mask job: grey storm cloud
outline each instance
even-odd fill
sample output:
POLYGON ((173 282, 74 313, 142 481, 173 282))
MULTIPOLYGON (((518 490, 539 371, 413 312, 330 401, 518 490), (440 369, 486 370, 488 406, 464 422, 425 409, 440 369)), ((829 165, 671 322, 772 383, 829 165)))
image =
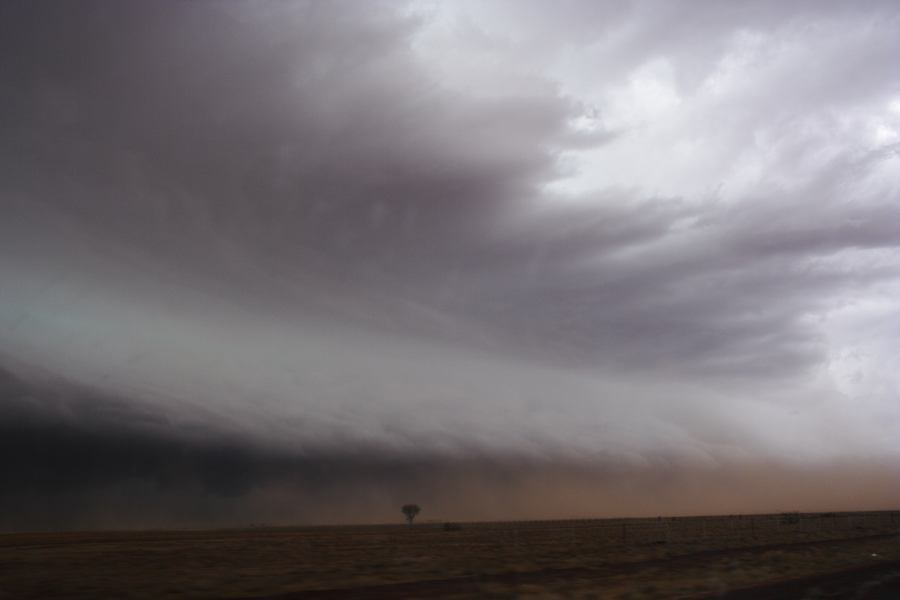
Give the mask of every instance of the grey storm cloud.
MULTIPOLYGON (((18 461, 6 505, 52 489, 89 498, 120 485, 124 497, 148 491, 220 498, 243 497, 293 481, 307 492, 353 485, 384 501, 403 490, 471 476, 465 490, 481 489, 500 474, 520 482, 523 472, 589 471, 606 484, 620 476, 762 463, 814 469, 898 460, 897 343, 900 207, 900 15, 895 2, 697 3, 644 2, 478 3, 204 2, 11 2, 0 7, 0 279, 0 334, 6 462, 27 446, 35 461, 18 461), (120 446, 122 461, 96 458, 120 446)), ((322 513, 323 497, 309 505, 311 518, 346 518, 348 513, 322 513)), ((238 518, 217 503, 217 519, 238 518)))

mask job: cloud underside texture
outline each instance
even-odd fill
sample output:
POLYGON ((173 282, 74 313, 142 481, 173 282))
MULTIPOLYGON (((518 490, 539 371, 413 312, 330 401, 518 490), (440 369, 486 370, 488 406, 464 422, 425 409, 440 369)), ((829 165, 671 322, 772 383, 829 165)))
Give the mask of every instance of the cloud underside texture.
POLYGON ((393 453, 375 448, 342 447, 303 453, 274 451, 265 445, 210 430, 184 437, 153 414, 137 411, 131 403, 83 389, 64 387, 38 387, 3 373, 2 392, 15 400, 6 410, 11 419, 0 424, 0 446, 7 486, 0 495, 0 529, 11 531, 105 528, 134 528, 389 522, 399 522, 399 507, 412 499, 424 507, 430 520, 501 520, 776 512, 798 508, 821 511, 893 508, 898 491, 893 463, 845 459, 814 467, 750 461, 702 465, 680 463, 664 456, 635 465, 617 460, 571 460, 495 453, 479 456, 439 453, 393 453))
POLYGON ((701 2, 675 14, 668 3, 485 4, 270 3, 8 2, 0 10, 1 38, 0 357, 6 369, 0 415, 8 480, 0 498, 37 526, 142 524, 248 521, 261 513, 279 521, 387 518, 413 494, 450 518, 724 511, 763 509, 883 507, 897 487, 888 473, 897 463, 897 247, 900 242, 900 97, 898 13, 893 3, 757 3, 752 9, 701 2))

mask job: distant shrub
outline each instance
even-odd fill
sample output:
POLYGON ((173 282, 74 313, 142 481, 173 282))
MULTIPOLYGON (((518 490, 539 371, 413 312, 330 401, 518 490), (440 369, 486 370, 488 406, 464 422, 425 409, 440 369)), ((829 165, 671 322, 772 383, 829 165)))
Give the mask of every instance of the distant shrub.
POLYGON ((421 512, 421 508, 416 504, 406 504, 401 507, 401 511, 404 515, 409 525, 412 526, 413 521, 417 515, 421 512))
POLYGON ((451 522, 447 522, 443 524, 443 531, 458 531, 462 530, 462 525, 458 523, 451 522))
POLYGON ((792 524, 796 524, 800 522, 800 514, 797 512, 787 512, 780 515, 781 518, 780 523, 787 525, 792 524))

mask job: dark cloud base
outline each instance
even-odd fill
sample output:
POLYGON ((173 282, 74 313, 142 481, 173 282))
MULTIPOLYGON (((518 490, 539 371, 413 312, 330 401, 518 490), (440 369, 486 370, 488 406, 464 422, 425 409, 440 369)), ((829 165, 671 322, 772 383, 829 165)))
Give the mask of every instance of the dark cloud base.
POLYGON ((160 420, 146 417, 133 404, 99 395, 82 387, 29 381, 3 370, 0 424, 0 468, 4 474, 0 495, 0 531, 107 528, 210 527, 261 524, 396 522, 400 504, 413 500, 425 506, 427 518, 485 520, 757 512, 787 510, 889 509, 900 492, 900 484, 890 466, 864 462, 795 467, 785 464, 722 464, 716 467, 688 466, 661 457, 642 465, 603 464, 558 458, 478 457, 392 455, 376 448, 367 451, 312 448, 296 452, 277 451, 260 443, 228 438, 218 434, 188 436, 160 420))

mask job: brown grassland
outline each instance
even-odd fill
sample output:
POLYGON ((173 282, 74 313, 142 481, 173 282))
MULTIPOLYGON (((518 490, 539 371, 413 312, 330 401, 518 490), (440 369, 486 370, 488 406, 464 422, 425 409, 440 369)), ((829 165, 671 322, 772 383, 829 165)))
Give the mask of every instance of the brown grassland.
POLYGON ((900 598, 900 513, 872 512, 737 516, 509 522, 483 523, 350 526, 181 531, 22 533, 0 535, 0 598, 343 598, 612 598, 749 599, 850 598, 881 600, 900 598))

